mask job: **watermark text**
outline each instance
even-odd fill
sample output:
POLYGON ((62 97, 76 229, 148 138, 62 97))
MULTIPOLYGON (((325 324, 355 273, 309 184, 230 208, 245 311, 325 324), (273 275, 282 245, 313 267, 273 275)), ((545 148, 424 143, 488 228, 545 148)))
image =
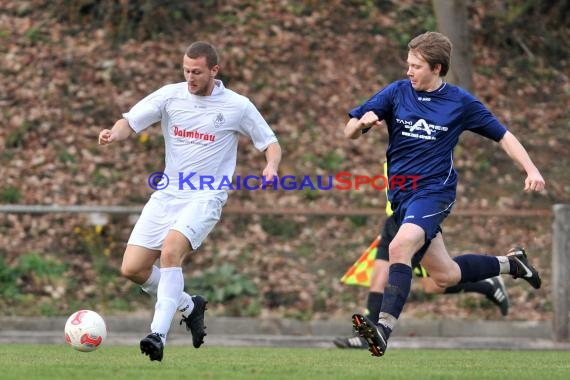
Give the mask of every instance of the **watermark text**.
MULTIPOLYGON (((280 177, 274 177, 269 181, 265 176, 247 175, 237 175, 233 178, 225 176, 200 175, 194 172, 187 173, 179 172, 177 180, 174 184, 177 190, 243 190, 277 190, 281 189, 289 191, 316 190, 326 191, 331 190, 338 190, 342 191, 363 189, 368 186, 381 191, 388 189, 393 190, 416 190, 421 176, 417 175, 395 175, 388 177, 384 175, 377 175, 373 176, 353 174, 349 172, 339 172, 334 175, 301 176, 287 175, 280 177)), ((148 185, 154 190, 163 190, 171 186, 171 181, 168 175, 162 172, 154 172, 148 178, 148 185)))

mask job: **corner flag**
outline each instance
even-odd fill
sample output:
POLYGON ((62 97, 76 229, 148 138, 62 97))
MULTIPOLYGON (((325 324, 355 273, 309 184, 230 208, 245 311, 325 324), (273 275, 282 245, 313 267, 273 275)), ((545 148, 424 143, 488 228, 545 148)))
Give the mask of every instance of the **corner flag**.
POLYGON ((380 241, 380 236, 378 236, 351 267, 347 271, 340 280, 343 283, 347 285, 357 285, 369 287, 371 283, 371 276, 377 251, 377 247, 380 241))

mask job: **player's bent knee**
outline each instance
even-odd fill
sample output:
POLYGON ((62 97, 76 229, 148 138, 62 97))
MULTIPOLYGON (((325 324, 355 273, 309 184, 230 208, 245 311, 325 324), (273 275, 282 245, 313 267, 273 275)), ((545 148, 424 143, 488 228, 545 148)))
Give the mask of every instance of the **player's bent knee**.
MULTIPOLYGON (((446 288, 450 286, 454 285, 450 280, 450 279, 445 278, 447 279, 434 279, 434 285, 438 288, 446 288)), ((435 292, 436 291, 432 292, 435 293, 435 292)))
POLYGON ((408 247, 410 246, 404 242, 400 241, 394 241, 390 244, 389 248, 390 262, 409 263, 413 255, 414 251, 408 247))
POLYGON ((146 263, 146 262, 141 263, 137 262, 131 262, 127 263, 123 262, 121 266, 120 271, 121 276, 128 279, 137 284, 142 285, 149 279, 152 274, 153 270, 153 262, 146 263))
MULTIPOLYGON (((145 281, 144 278, 145 278, 144 274, 139 271, 133 270, 133 268, 126 266, 122 265, 120 270, 121 276, 122 276, 136 283, 141 283, 145 281)), ((145 277, 148 278, 148 275, 145 277)))
POLYGON ((445 288, 445 287, 438 286, 438 285, 432 278, 428 277, 421 279, 421 282, 424 292, 428 294, 440 294, 444 292, 445 288))
POLYGON ((181 266, 186 255, 186 254, 192 250, 190 243, 184 235, 177 231, 173 230, 168 235, 163 245, 160 257, 160 264, 162 268, 181 266))
POLYGON ((165 249, 162 253, 160 259, 160 264, 162 268, 172 267, 176 267, 181 266, 184 258, 184 252, 180 252, 179 250, 169 249, 165 249))
POLYGON ((459 278, 452 273, 437 272, 435 273, 430 273, 431 278, 436 286, 440 288, 445 288, 450 287, 455 285, 459 282, 459 278))

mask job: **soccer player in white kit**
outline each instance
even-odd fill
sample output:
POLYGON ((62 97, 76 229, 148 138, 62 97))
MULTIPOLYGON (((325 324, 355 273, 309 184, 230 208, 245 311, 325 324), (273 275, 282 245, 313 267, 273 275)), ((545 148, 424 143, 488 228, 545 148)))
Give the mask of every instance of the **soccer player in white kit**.
POLYGON ((163 189, 152 194, 133 229, 124 254, 121 269, 122 275, 140 285, 144 291, 157 297, 153 319, 150 327, 151 333, 140 342, 141 351, 152 360, 161 361, 169 328, 177 310, 182 312, 182 322, 192 334, 194 347, 199 348, 205 335, 204 316, 207 301, 199 295, 192 296, 184 291, 182 264, 187 253, 198 248, 219 220, 236 165, 239 134, 248 136, 259 151, 264 151, 267 163, 262 173, 268 184, 277 179, 277 172, 281 157, 281 149, 275 134, 250 100, 225 87, 216 77, 219 70, 219 59, 215 46, 199 40, 188 47, 183 58, 184 82, 164 86, 141 100, 109 129, 102 130, 99 135, 99 144, 104 145, 123 140, 160 121, 165 143, 165 166, 163 179, 156 187, 163 189), (160 268, 154 264, 160 258, 160 268))

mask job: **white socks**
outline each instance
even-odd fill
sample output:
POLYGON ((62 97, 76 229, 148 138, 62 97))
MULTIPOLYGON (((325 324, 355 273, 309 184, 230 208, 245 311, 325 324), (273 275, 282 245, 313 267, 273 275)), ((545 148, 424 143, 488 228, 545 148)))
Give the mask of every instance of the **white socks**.
POLYGON ((507 256, 497 256, 497 260, 499 261, 500 272, 498 273, 503 274, 510 274, 510 264, 509 260, 507 256))
MULTIPOLYGON (((153 265, 151 274, 145 283, 141 285, 142 290, 148 294, 156 297, 159 284, 161 277, 161 271, 159 267, 153 265)), ((182 292, 177 304, 177 309, 182 312, 182 316, 186 317, 190 314, 193 309, 194 305, 190 295, 186 292, 182 292)))
POLYGON ((153 265, 151 274, 149 277, 146 281, 146 282, 141 285, 142 290, 148 294, 156 297, 157 293, 157 290, 160 279, 160 270, 157 266, 153 265))
POLYGON ((184 281, 181 267, 160 268, 160 281, 157 288, 157 299, 154 316, 151 325, 151 331, 160 335, 164 343, 171 325, 172 321, 177 309, 178 302, 182 296, 184 285, 184 281))

